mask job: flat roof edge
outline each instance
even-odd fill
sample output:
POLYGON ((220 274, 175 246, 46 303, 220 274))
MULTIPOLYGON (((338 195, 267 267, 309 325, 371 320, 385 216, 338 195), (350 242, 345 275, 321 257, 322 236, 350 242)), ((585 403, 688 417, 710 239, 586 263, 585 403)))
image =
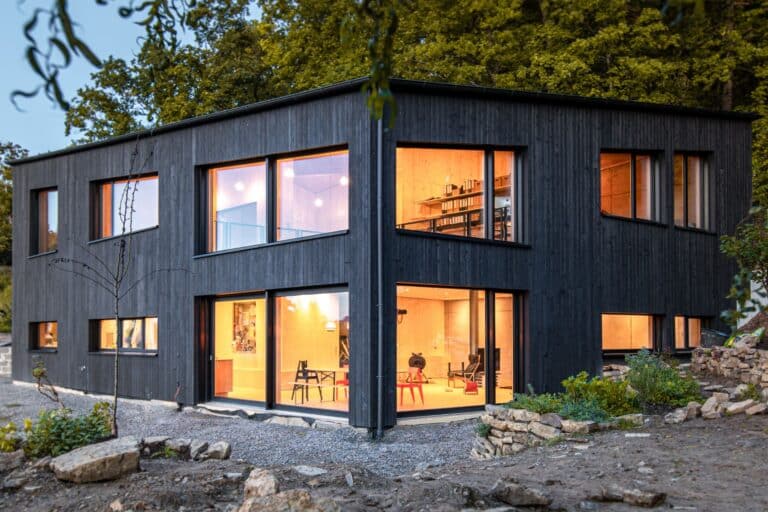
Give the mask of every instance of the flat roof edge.
MULTIPOLYGON (((530 102, 542 104, 558 104, 593 108, 640 111, 726 119, 750 122, 761 118, 756 113, 706 109, 674 105, 590 97, 459 84, 392 78, 390 82, 393 91, 465 96, 511 100, 518 102, 530 102)), ((362 87, 368 77, 362 77, 291 94, 221 111, 211 113, 174 122, 154 128, 142 130, 89 143, 64 148, 10 161, 10 165, 15 166, 144 138, 217 121, 238 117, 249 114, 313 100, 351 92, 362 87)))

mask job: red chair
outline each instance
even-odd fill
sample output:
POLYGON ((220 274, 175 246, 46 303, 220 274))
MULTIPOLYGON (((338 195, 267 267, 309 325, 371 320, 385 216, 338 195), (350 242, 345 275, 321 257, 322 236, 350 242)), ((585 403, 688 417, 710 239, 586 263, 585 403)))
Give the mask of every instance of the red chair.
POLYGON ((348 376, 345 376, 345 378, 338 380, 334 383, 338 386, 343 386, 344 388, 345 398, 348 398, 348 393, 349 381, 348 376))
POLYGON ((400 405, 403 406, 403 395, 405 389, 409 389, 414 404, 416 403, 415 399, 414 388, 418 389, 422 405, 424 405, 424 398, 422 385, 426 382, 426 379, 422 372, 421 368, 409 367, 409 374, 405 382, 398 382, 397 387, 400 391, 400 405))

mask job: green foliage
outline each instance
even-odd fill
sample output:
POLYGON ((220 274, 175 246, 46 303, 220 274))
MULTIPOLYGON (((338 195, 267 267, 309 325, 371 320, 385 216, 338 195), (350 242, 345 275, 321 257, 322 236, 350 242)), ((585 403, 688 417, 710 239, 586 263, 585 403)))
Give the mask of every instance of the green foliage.
POLYGON ((740 394, 739 400, 744 400, 751 399, 759 403, 762 400, 760 388, 753 383, 747 383, 747 389, 740 394))
MULTIPOLYGON (((179 452, 168 446, 163 446, 163 449, 158 451, 154 453, 151 457, 155 458, 174 459, 179 458, 179 452)), ((490 426, 486 425, 488 427, 488 431, 490 431, 490 426)), ((483 437, 487 436, 487 433, 483 436, 483 437)))
POLYGON ((565 390, 566 399, 573 403, 583 402, 587 404, 593 403, 610 416, 618 416, 638 412, 636 393, 630 390, 627 381, 614 381, 610 379, 595 376, 591 380, 586 372, 581 372, 577 375, 568 378, 561 382, 565 390))
POLYGON ((637 400, 643 407, 654 406, 661 406, 678 407, 686 405, 689 401, 701 401, 700 389, 697 381, 691 376, 681 376, 678 371, 662 361, 660 357, 656 356, 646 350, 642 350, 636 354, 627 356, 626 360, 630 369, 626 377, 626 381, 637 393, 637 400))
POLYGON ((584 398, 576 400, 567 397, 563 402, 559 412, 560 416, 564 418, 581 421, 592 421, 601 422, 606 421, 612 416, 600 404, 595 398, 584 398))
POLYGON ((27 456, 31 457, 56 456, 85 445, 100 441, 108 437, 111 432, 111 407, 106 401, 95 404, 92 411, 86 415, 73 416, 70 409, 41 410, 37 422, 28 426, 24 450, 27 456))
POLYGON ((4 427, 0 427, 0 452, 11 452, 17 450, 21 442, 21 441, 16 424, 12 422, 8 422, 4 427))
POLYGON ((547 413, 557 413, 563 405, 563 396, 560 394, 550 394, 546 393, 540 394, 525 394, 522 393, 514 395, 514 399, 504 405, 509 408, 519 409, 523 409, 542 414, 547 413))
POLYGON ((488 424, 481 422, 476 425, 475 430, 476 434, 480 437, 484 438, 488 436, 491 430, 491 426, 488 424))

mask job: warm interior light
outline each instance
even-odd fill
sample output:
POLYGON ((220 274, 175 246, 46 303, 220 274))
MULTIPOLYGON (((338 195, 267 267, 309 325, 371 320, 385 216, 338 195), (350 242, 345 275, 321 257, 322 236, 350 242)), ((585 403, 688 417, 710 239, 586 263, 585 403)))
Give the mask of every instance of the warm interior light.
POLYGON ((286 178, 293 178, 295 175, 293 167, 287 166, 287 164, 284 168, 283 172, 283 176, 286 178))
POLYGON ((345 186, 347 186, 349 182, 348 177, 346 176, 342 176, 339 181, 340 185, 345 186))
POLYGON ((243 191, 245 188, 245 186, 243 182, 241 181, 237 181, 234 185, 235 190, 239 191, 243 191))
POLYGON ((327 321, 325 324, 325 330, 329 332, 335 331, 336 329, 336 322, 334 321, 327 321))
POLYGON ((323 206, 323 200, 319 197, 314 200, 314 205, 319 208, 323 206))

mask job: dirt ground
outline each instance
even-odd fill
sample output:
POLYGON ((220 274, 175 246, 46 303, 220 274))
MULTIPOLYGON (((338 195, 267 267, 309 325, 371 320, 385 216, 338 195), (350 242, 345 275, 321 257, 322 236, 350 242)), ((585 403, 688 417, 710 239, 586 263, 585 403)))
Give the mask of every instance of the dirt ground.
MULTIPOLYGON (((327 473, 314 477, 303 476, 288 465, 271 466, 283 489, 305 488, 314 496, 332 497, 343 510, 431 511, 436 510, 486 509, 503 505, 490 496, 489 490, 498 479, 508 479, 538 489, 554 500, 548 510, 639 510, 626 504, 592 502, 586 498, 613 482, 628 487, 667 493, 668 498, 658 509, 709 511, 768 511, 768 487, 764 484, 768 469, 768 415, 749 417, 740 415, 716 420, 697 419, 678 425, 664 425, 660 418, 637 430, 604 432, 593 435, 580 442, 568 442, 528 450, 515 456, 488 461, 476 461, 468 458, 447 464, 408 470, 395 477, 386 477, 355 464, 324 464, 318 459, 306 463, 325 469, 327 473)), ((242 500, 243 483, 253 464, 237 460, 235 452, 229 461, 190 462, 160 459, 142 459, 142 471, 114 482, 78 485, 59 482, 46 470, 29 471, 30 480, 18 490, 0 490, 0 510, 23 511, 109 510, 109 504, 119 499, 125 510, 234 510, 242 500)))

